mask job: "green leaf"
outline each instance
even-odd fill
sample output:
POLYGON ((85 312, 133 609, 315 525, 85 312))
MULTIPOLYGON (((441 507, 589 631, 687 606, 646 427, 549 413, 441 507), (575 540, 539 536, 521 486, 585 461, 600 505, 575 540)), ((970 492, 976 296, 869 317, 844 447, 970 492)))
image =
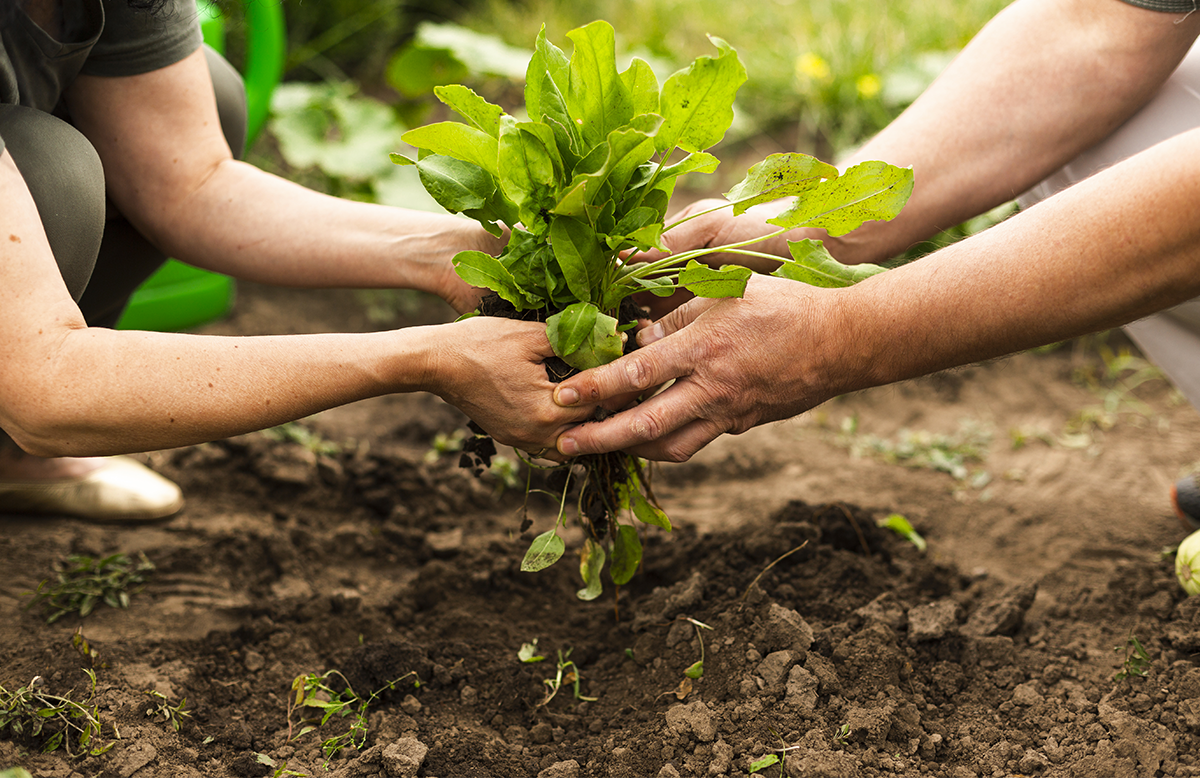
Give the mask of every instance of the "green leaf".
POLYGON ((656 526, 668 531, 672 529, 670 521, 666 514, 656 506, 652 504, 638 488, 633 488, 629 495, 631 508, 636 518, 646 524, 656 526))
POLYGON ((452 260, 456 273, 465 281, 473 286, 486 288, 495 292, 502 298, 513 304, 519 310, 527 310, 530 306, 526 304, 525 296, 520 292, 515 280, 509 270, 496 258, 480 251, 464 251, 455 255, 452 260))
POLYGON ((840 288, 850 286, 864 279, 882 272, 887 268, 865 263, 850 266, 842 264, 831 256, 820 241, 806 239, 799 241, 789 241, 788 245, 792 256, 791 260, 783 260, 783 264, 771 274, 775 276, 805 283, 813 286, 827 288, 840 288))
POLYGON ((462 80, 470 76, 470 69, 448 49, 424 45, 418 42, 414 42, 397 51, 389 60, 385 72, 385 77, 389 85, 406 98, 419 99, 431 93, 436 86, 462 80))
POLYGON ((919 551, 924 552, 927 546, 926 541, 913 527, 906 517, 896 512, 876 521, 878 526, 892 530, 913 544, 919 551))
POLYGON ((524 93, 527 112, 531 120, 539 121, 548 116, 568 116, 564 95, 569 85, 569 61, 564 52, 547 40, 544 23, 536 39, 535 50, 526 70, 525 89, 524 93), (560 107, 548 105, 547 101, 555 103, 560 107))
POLYGON ((601 292, 602 281, 607 262, 595 230, 586 223, 568 216, 554 216, 550 228, 551 245, 567 284, 577 300, 588 301, 601 292))
POLYGON ((403 141, 415 147, 475 164, 494 176, 499 175, 497 139, 477 128, 458 122, 447 121, 428 125, 410 130, 401 137, 403 141))
POLYGON ((619 75, 631 97, 634 116, 659 113, 659 87, 657 78, 651 66, 643 59, 635 57, 631 61, 629 67, 619 75))
POLYGON ((699 660, 685 669, 684 674, 685 676, 694 680, 702 677, 704 673, 704 664, 703 660, 699 660))
POLYGON ((537 663, 545 660, 546 656, 538 654, 537 640, 536 638, 530 642, 522 644, 518 654, 518 659, 523 663, 537 663))
POLYGON ((602 545, 588 538, 581 552, 580 574, 585 584, 585 588, 577 591, 577 596, 580 600, 589 601, 593 600, 602 593, 601 571, 606 560, 606 554, 602 545))
POLYGON ((610 132, 626 125, 634 115, 633 101, 629 92, 616 69, 615 58, 615 32, 608 22, 598 20, 566 34, 574 45, 569 70, 569 85, 566 96, 571 116, 579 126, 586 148, 603 142, 610 132))
POLYGON ((579 302, 568 307, 547 319, 547 337, 555 351, 562 358, 574 353, 594 331, 597 317, 601 314, 599 309, 591 303, 579 302))
POLYGON ((496 180, 482 168, 477 165, 447 156, 432 154, 424 157, 415 163, 422 183, 426 190, 442 207, 453 213, 485 208, 496 189, 496 180))
POLYGON ((631 580, 641 562, 643 551, 639 536, 635 527, 623 524, 618 526, 617 531, 613 539, 612 552, 612 562, 610 568, 610 576, 614 584, 622 585, 631 580))
POLYGON ((504 112, 501 107, 490 103, 466 86, 457 85, 438 86, 433 90, 438 99, 480 130, 494 138, 499 138, 500 119, 504 112))
MULTIPOLYGON (((616 360, 623 352, 623 341, 617 331, 618 320, 598 311, 591 330, 587 332, 579 346, 569 353, 555 352, 570 365, 580 370, 585 370, 616 360)), ((562 314, 557 314, 547 319, 547 335, 553 347, 556 341, 551 331, 557 331, 562 314)))
POLYGON ((751 774, 758 772, 766 768, 776 764, 780 761, 778 756, 774 754, 769 754, 751 763, 749 770, 751 774))
POLYGON ((748 280, 753 273, 750 269, 736 265, 725 265, 718 270, 691 259, 685 268, 679 273, 678 285, 686 288, 698 297, 712 298, 743 297, 748 280))
POLYGON ((501 190, 508 199, 533 214, 532 220, 525 220, 525 227, 534 231, 538 213, 552 193, 555 177, 554 158, 541 137, 518 125, 502 129, 498 145, 499 166, 501 171, 499 179, 501 190))
POLYGON ((733 121, 733 104, 738 90, 746 79, 746 72, 734 49, 721 39, 708 36, 721 53, 716 57, 698 57, 689 67, 670 76, 663 85, 660 98, 660 110, 665 122, 656 137, 656 148, 662 154, 676 147, 693 152, 703 151, 719 142, 733 121))
POLYGON ((840 177, 822 182, 810 190, 787 211, 767 222, 786 229, 805 227, 826 229, 830 236, 841 236, 872 220, 890 220, 898 214, 912 192, 913 172, 911 168, 899 168, 880 161, 868 161, 850 168, 840 177))
POLYGON ((561 270, 551 248, 542 237, 535 236, 523 230, 514 229, 508 246, 499 259, 512 275, 517 286, 529 301, 528 307, 543 307, 548 303, 555 303, 557 308, 575 301, 562 277, 561 270))
POLYGON ((521 564, 521 570, 527 572, 537 572, 546 568, 558 561, 562 556, 565 550, 564 542, 553 529, 539 535, 534 539, 521 564))
POLYGON ((797 153, 771 154, 750 168, 745 178, 724 195, 728 201, 735 202, 734 214, 739 215, 754 205, 787 196, 798 195, 814 187, 823 179, 833 179, 838 177, 838 169, 808 155, 797 153))

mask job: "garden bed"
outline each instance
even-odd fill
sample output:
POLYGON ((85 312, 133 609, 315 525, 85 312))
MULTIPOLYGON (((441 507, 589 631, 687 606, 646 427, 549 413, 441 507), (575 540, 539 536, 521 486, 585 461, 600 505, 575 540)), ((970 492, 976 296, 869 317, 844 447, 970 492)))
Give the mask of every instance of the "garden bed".
MULTIPOLYGON (((836 400, 799 420, 720 440, 686 464, 657 467, 654 488, 677 529, 645 531, 643 569, 618 593, 581 603, 576 565, 566 561, 535 575, 518 570, 530 537, 553 516, 550 503, 531 502, 534 528, 520 535, 522 490, 459 468, 455 454, 430 455, 433 438, 464 426, 457 411, 426 395, 383 398, 330 412, 304 422, 316 441, 261 434, 150 455, 147 460, 183 485, 190 502, 182 515, 160 526, 117 529, 72 521, 7 518, 0 544, 0 686, 13 691, 41 675, 45 692, 87 701, 92 669, 104 755, 38 754, 39 739, 0 739, 0 768, 20 765, 36 776, 463 776, 744 776, 774 753, 780 761, 758 770, 765 776, 1200 775, 1200 600, 1185 600, 1161 551, 1184 536, 1166 504, 1167 485, 1200 453, 1200 417, 1158 381, 1140 387, 1144 413, 1120 415, 1114 428, 1067 426, 1103 400, 1071 377, 1099 358, 1065 349, 1005 360, 836 400), (48 624, 26 595, 68 554, 100 555, 144 553, 156 568, 125 611, 105 607, 48 624), (321 742, 346 731, 353 714, 299 736, 303 711, 290 711, 294 678, 327 674, 336 692, 348 683, 368 704, 366 741, 327 757, 321 742), (903 429, 976 442, 988 453, 962 476, 885 462, 922 443, 903 429), (906 515, 929 544, 924 552, 876 523, 894 512, 906 515), (1145 661, 1127 653, 1132 636, 1147 650, 1145 661), (177 731, 158 701, 176 709, 177 731), (684 675, 703 658, 700 678, 684 675)), ((289 312, 303 309, 312 329, 370 328, 352 293, 288 292, 244 284, 233 319, 209 327, 215 333, 281 332, 296 325, 289 312)), ((409 310, 412 321, 437 319, 442 310, 409 310)))

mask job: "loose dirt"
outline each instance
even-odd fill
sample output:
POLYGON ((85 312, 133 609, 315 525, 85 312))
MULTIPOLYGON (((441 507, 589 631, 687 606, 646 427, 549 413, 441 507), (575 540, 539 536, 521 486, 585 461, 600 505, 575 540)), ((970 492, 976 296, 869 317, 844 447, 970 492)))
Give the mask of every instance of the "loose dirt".
MULTIPOLYGON (((1200 457, 1200 416, 1157 380, 1131 391, 1089 388, 1074 376, 1104 368, 1096 350, 1082 342, 840 398, 803 417, 717 441, 688 463, 656 467, 654 489, 677 528, 645 531, 643 568, 629 585, 581 603, 577 565, 571 556, 537 575, 518 570, 528 540, 552 522, 552 502, 535 496, 530 531, 520 534, 523 489, 458 468, 458 454, 433 452, 434 436, 464 429, 463 416, 429 395, 387 397, 324 413, 302 423, 331 447, 262 433, 143 457, 185 487, 189 505, 174 521, 150 527, 104 527, 63 518, 4 517, 0 542, 0 685, 11 691, 42 677, 42 691, 88 701, 91 668, 106 754, 78 759, 38 751, 45 739, 0 734, 0 763, 47 777, 266 776, 742 776, 772 754, 780 760, 755 774, 769 776, 1200 776, 1200 599, 1185 599, 1162 552, 1185 535, 1166 502, 1169 484, 1200 457), (108 607, 48 624, 27 595, 69 554, 102 555, 144 553, 157 568, 126 610, 108 607), (299 734, 319 710, 288 711, 295 677, 330 672, 330 685, 370 698, 365 742, 327 757, 321 742, 348 731, 352 715, 299 734), (906 516, 929 544, 924 552, 876 522, 896 512, 906 516), (157 709, 151 690, 185 711, 177 732, 157 709), (1146 648, 1146 663, 1125 662, 1131 636, 1146 648), (542 662, 522 663, 517 652, 534 640, 542 662), (936 450, 931 468, 896 461, 936 450), (548 703, 560 653, 570 665, 548 703), (91 657, 72 645, 78 629, 88 639, 91 657), (970 442, 983 458, 957 460, 970 442), (684 675, 702 657, 702 676, 684 675)), ((352 293, 294 292, 242 284, 234 316, 205 330, 218 334, 370 329, 361 299, 352 293)), ((447 308, 412 297, 402 323, 443 320, 447 308)))

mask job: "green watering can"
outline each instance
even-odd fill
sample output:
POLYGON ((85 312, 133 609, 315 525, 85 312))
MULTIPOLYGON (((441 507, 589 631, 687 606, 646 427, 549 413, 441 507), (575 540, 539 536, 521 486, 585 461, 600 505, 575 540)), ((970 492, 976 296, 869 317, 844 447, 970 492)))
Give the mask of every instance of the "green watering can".
MULTIPOLYGON (((170 258, 162 267, 136 290, 117 325, 118 329, 176 331, 192 328, 225 316, 233 305, 234 280, 230 277, 193 267, 170 258)), ((257 136, 267 119, 272 93, 281 79, 285 55, 286 39, 281 0, 244 0, 247 35, 246 60, 242 74, 246 89, 248 106, 247 147, 257 136)), ((204 42, 224 54, 225 21, 216 4, 205 0, 197 0, 204 42)))

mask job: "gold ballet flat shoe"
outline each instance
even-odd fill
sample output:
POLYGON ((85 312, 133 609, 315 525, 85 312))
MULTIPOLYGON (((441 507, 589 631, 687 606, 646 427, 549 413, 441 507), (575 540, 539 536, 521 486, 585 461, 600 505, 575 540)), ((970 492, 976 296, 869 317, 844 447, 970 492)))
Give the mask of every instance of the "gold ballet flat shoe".
POLYGON ((79 478, 44 481, 0 481, 0 513, 54 515, 69 516, 96 522, 121 522, 152 521, 167 518, 179 512, 184 504, 182 492, 176 484, 131 458, 123 456, 108 457, 100 467, 79 478))

